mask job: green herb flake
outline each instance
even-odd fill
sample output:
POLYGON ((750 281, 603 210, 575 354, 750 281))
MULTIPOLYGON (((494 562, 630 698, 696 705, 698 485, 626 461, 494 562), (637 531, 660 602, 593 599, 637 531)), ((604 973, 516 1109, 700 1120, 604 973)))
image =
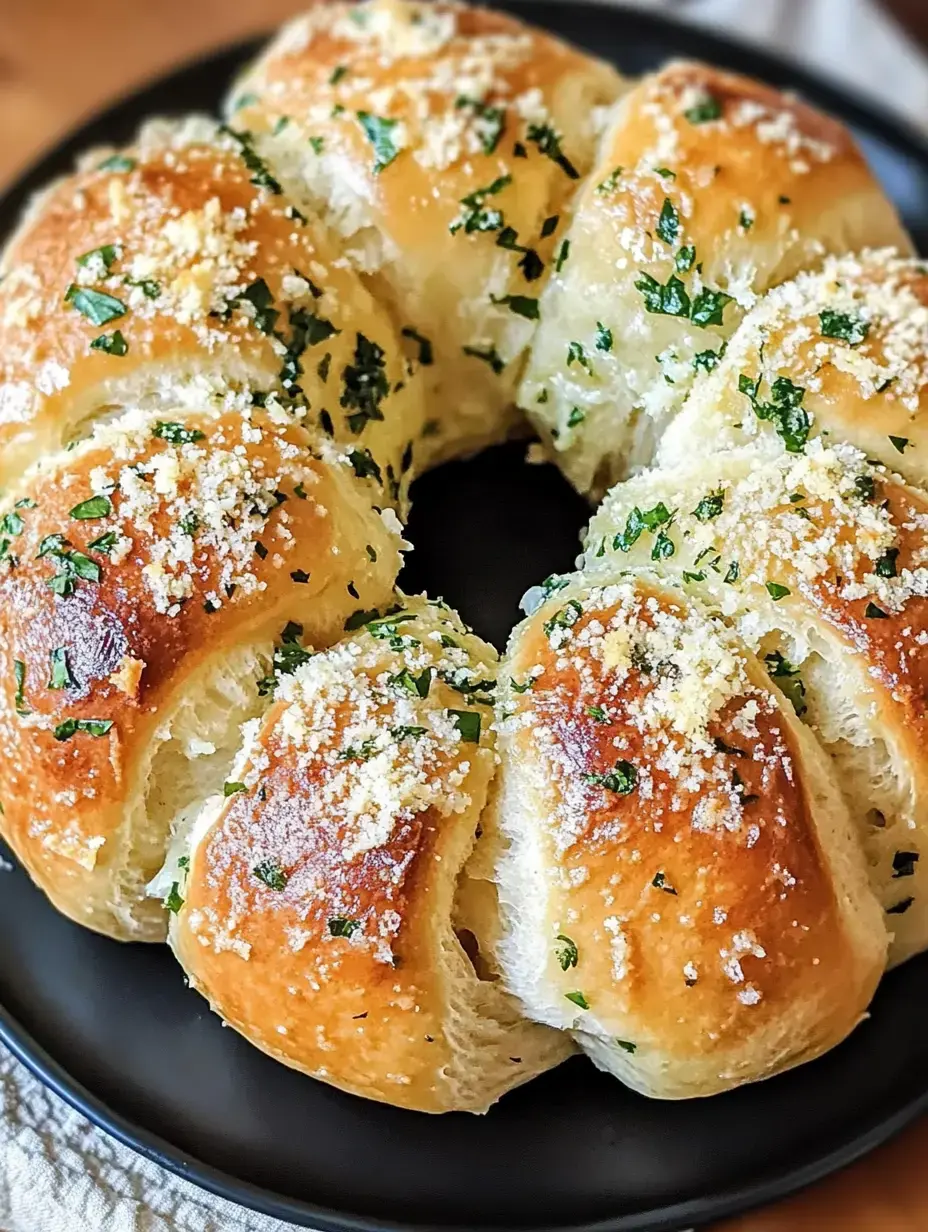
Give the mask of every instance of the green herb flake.
POLYGON ((876 562, 874 567, 874 571, 877 576, 885 578, 892 578, 898 576, 897 561, 900 551, 898 548, 891 548, 886 550, 876 562))
POLYGON ((70 510, 69 515, 73 520, 91 520, 105 517, 112 513, 112 504, 106 496, 96 495, 76 505, 70 510))
POLYGON ((32 711, 25 705, 24 693, 26 674, 26 665, 24 661, 18 659, 13 662, 15 687, 14 702, 16 713, 21 717, 27 717, 32 711))
POLYGON ((247 787, 244 782, 236 781, 226 781, 223 785, 223 796, 226 798, 239 794, 247 792, 247 787))
POLYGON ((411 327, 404 327, 401 332, 403 337, 408 338, 417 343, 419 350, 418 361, 423 366, 431 366, 434 361, 433 347, 431 341, 411 327))
POLYGON ((567 420, 567 428, 574 428, 583 423, 586 417, 586 413, 579 406, 573 406, 570 411, 567 420))
POLYGON ((137 160, 133 158, 117 153, 108 157, 99 164, 97 168, 98 171, 104 171, 122 173, 126 173, 134 170, 137 165, 137 160))
POLYGON ((696 250, 694 245, 687 245, 681 247, 676 253, 674 262, 677 273, 687 273, 693 267, 696 257, 696 250))
POLYGON ((351 938, 354 934, 362 926, 359 920, 342 917, 334 917, 327 920, 327 925, 329 933, 332 937, 351 938))
POLYGON ((562 242, 555 261, 555 272, 559 274, 562 270, 568 259, 570 254, 571 242, 569 238, 565 238, 562 242))
POLYGON ((889 439, 893 446, 899 454, 903 454, 906 448, 910 446, 911 441, 907 438, 899 436, 890 435, 889 439))
POLYGON ((766 590, 772 599, 777 602, 790 595, 791 592, 789 588, 781 584, 774 582, 766 582, 766 590))
POLYGON ((710 94, 706 94, 703 98, 692 106, 684 110, 684 116, 690 123, 697 125, 717 120, 722 117, 723 111, 721 102, 710 94))
POLYGON ((680 218, 679 213, 670 198, 665 198, 663 204, 656 229, 659 238, 667 245, 674 247, 680 231, 680 218))
POLYGON ((700 370, 710 373, 716 368, 721 358, 721 354, 710 350, 706 350, 696 354, 693 358, 692 364, 694 369, 698 371, 700 370))
POLYGON ((101 326, 126 314, 128 308, 122 301, 104 292, 72 284, 68 287, 65 297, 65 302, 70 304, 95 326, 101 326))
POLYGON ((580 177, 580 173, 563 152, 561 145, 561 139, 556 132, 550 125, 542 124, 529 124, 527 132, 527 140, 536 145, 540 152, 558 165, 570 179, 577 181, 580 177))
POLYGON ((117 357, 124 357, 128 352, 128 344, 122 332, 118 329, 111 334, 103 334, 92 340, 90 344, 90 349, 98 351, 117 357))
POLYGON ((920 858, 919 853, 911 851, 898 851, 894 853, 893 862, 893 879, 897 879, 915 875, 915 866, 918 862, 920 858))
POLYGON ((62 646, 54 649, 50 652, 50 675, 47 688, 53 690, 76 688, 77 684, 69 668, 67 648, 62 646))
POLYGON ((196 428, 188 428, 178 422, 168 421, 157 421, 152 430, 153 436, 174 445, 179 445, 196 443, 205 439, 205 433, 196 428))
POLYGON ((494 347, 482 349, 471 346, 463 346, 463 353, 469 357, 478 359, 487 364, 496 375, 502 374, 506 366, 505 362, 494 347))
POLYGON ((163 906, 170 912, 176 914, 183 908, 185 900, 180 893, 178 882, 174 882, 171 886, 169 893, 163 901, 163 906))
POLYGON ((477 189, 460 200, 460 204, 464 207, 459 217, 448 227, 452 235, 462 230, 467 234, 498 231, 504 226, 504 216, 501 210, 486 208, 486 200, 500 193, 512 183, 512 176, 507 174, 499 177, 487 186, 477 189))
POLYGON ((462 96, 456 100, 455 108, 472 110, 476 118, 475 127, 485 154, 494 154, 505 132, 506 122, 506 113, 505 108, 492 105, 478 99, 462 96))
POLYGON ((595 346, 597 350, 607 353, 612 351, 614 343, 613 333, 601 322, 597 320, 596 329, 596 333, 595 346))
POLYGON ((888 619, 888 613, 872 602, 868 602, 864 614, 866 619, 888 619))
POLYGON ((453 719, 462 741, 466 743, 479 743, 481 728, 481 714, 476 711, 465 711, 449 709, 448 713, 453 719))
POLYGON ((571 1002, 583 1010, 589 1010, 590 1006, 584 994, 580 991, 572 991, 564 994, 567 1000, 571 1002))
POLYGON ((861 317, 857 315, 842 313, 827 309, 819 313, 821 333, 825 337, 841 340, 853 347, 859 346, 867 338, 871 325, 861 317))
POLYGON ((109 732, 113 726, 113 720, 85 719, 68 719, 57 725, 54 729, 53 734, 56 741, 63 742, 68 740, 78 733, 84 733, 96 738, 101 738, 109 732))
POLYGON ((693 511, 693 515, 701 522, 707 522, 717 517, 721 514, 724 504, 724 490, 720 488, 701 499, 693 511))
POLYGON ((578 965, 578 949, 574 941, 568 935, 560 934, 556 938, 555 952, 560 968, 565 971, 578 965))
POLYGON ((263 861, 256 865, 253 869, 254 876, 272 891, 284 891, 288 882, 289 876, 275 859, 271 858, 263 861))
POLYGON ((662 871, 658 871, 655 875, 651 882, 651 886, 664 892, 670 895, 677 896, 677 891, 667 879, 666 874, 662 871))
POLYGON ((749 398, 756 417, 760 420, 771 422, 784 443, 786 451, 792 453, 802 452, 808 440, 811 424, 810 416, 802 405, 806 390, 796 385, 787 377, 779 376, 772 382, 770 402, 762 402, 758 396, 761 379, 760 375, 753 381, 743 373, 739 377, 739 391, 749 398))
POLYGON ((501 297, 491 296, 491 300, 495 305, 508 307, 511 312, 528 320, 540 320, 538 299, 519 295, 507 295, 501 297))
POLYGON ((768 672, 772 679, 776 680, 782 691, 790 701, 798 717, 802 716, 807 708, 805 700, 806 691, 805 686, 800 677, 799 669, 795 667, 778 651, 774 651, 767 654, 764 659, 768 672))
POLYGON ((634 791, 638 780, 638 773, 636 767, 630 762, 624 759, 616 762, 613 769, 602 774, 594 773, 585 775, 585 779, 589 784, 602 787, 606 790, 620 796, 628 796, 634 791))
POLYGON ((375 159, 373 170, 374 174, 379 174, 395 160, 400 152, 400 148, 395 142, 394 132, 399 122, 398 120, 379 117, 366 111, 357 112, 357 118, 364 132, 374 149, 375 159))
POLYGON ((634 1054, 637 1050, 637 1045, 633 1042, 617 1038, 615 1040, 616 1045, 624 1051, 630 1054, 634 1054))

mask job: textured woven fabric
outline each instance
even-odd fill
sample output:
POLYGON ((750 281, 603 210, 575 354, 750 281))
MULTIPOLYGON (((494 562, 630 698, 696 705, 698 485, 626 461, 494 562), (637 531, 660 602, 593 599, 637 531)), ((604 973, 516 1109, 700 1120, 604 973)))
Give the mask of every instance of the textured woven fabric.
MULTIPOLYGON (((0 1232, 287 1232, 292 1226, 236 1208, 173 1176, 104 1135, 37 1082, 13 1057, 0 1048, 0 1232)), ((902 32, 866 0, 637 0, 641 7, 666 10, 678 17, 725 31, 794 57, 893 108, 921 126, 928 127, 928 65, 902 32)))

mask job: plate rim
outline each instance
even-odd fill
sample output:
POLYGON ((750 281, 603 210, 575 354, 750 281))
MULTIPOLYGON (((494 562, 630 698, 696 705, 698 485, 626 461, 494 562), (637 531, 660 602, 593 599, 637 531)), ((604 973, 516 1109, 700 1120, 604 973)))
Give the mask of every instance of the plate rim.
MULTIPOLYGON (((239 1178, 192 1155, 115 1109, 68 1073, 0 1001, 0 1042, 31 1074, 81 1116, 126 1147, 181 1179, 241 1208, 323 1232, 422 1232, 438 1226, 441 1232, 474 1232, 471 1226, 442 1223, 438 1225, 353 1214, 287 1196, 239 1178)), ((508 9, 544 27, 544 9, 608 12, 608 21, 627 22, 642 36, 663 36, 687 43, 686 57, 725 65, 738 62, 732 69, 808 96, 817 106, 885 141, 928 169, 928 136, 905 116, 834 80, 747 41, 662 13, 608 0, 496 0, 495 7, 508 9)), ((779 1201, 845 1168, 890 1140, 928 1109, 928 1083, 925 1088, 875 1118, 869 1128, 807 1164, 768 1174, 738 1186, 647 1211, 581 1223, 532 1226, 532 1232, 678 1232, 779 1201)), ((133 89, 90 112, 37 157, 24 164, 0 192, 0 209, 17 214, 32 195, 60 173, 56 168, 95 141, 106 140, 100 130, 114 113, 164 89, 173 79, 237 55, 243 61, 271 35, 257 35, 225 43, 182 60, 142 80, 133 89)), ((526 1232, 524 1225, 483 1225, 485 1232, 526 1232)))

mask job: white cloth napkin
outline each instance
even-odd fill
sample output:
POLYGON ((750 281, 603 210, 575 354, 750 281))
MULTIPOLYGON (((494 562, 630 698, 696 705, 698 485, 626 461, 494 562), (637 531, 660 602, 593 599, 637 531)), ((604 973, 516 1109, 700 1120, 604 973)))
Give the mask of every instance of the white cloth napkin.
MULTIPOLYGON (((292 1226, 237 1208, 171 1175, 100 1132, 39 1083, 0 1046, 0 1232, 292 1232, 292 1226)), ((928 128, 928 63, 901 30, 869 0, 636 0, 644 8, 663 9, 680 18, 711 27, 793 57, 896 110, 924 128, 928 128)))

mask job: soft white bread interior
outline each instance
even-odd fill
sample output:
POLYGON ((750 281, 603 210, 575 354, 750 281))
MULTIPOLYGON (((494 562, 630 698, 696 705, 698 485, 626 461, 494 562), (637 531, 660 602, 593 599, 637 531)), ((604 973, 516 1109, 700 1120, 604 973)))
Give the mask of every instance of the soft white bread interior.
POLYGON ((928 758, 928 571, 925 567, 928 502, 923 494, 850 446, 827 447, 816 437, 800 453, 762 459, 752 449, 716 455, 684 467, 649 471, 615 488, 590 525, 584 565, 590 578, 629 565, 651 567, 689 591, 710 600, 767 666, 773 678, 834 760, 893 940, 889 958, 895 963, 928 946, 928 758))
POLYGON ((378 512, 379 484, 358 478, 340 454, 323 461, 302 427, 276 424, 265 412, 196 414, 182 409, 169 418, 133 413, 101 426, 75 449, 57 454, 26 475, 2 504, 3 566, 0 570, 0 788, 2 836, 59 909, 89 927, 126 940, 163 940, 167 922, 160 905, 145 896, 145 884, 160 867, 173 826, 227 778, 242 721, 262 711, 268 679, 294 659, 294 647, 274 647, 287 623, 297 621, 311 644, 336 641, 354 611, 375 606, 391 594, 403 544, 394 511, 378 512))
POLYGON ((807 106, 760 83, 699 64, 676 63, 645 79, 617 105, 593 171, 579 191, 569 237, 569 252, 548 284, 540 304, 541 321, 518 399, 550 444, 553 457, 580 490, 598 496, 631 469, 650 463, 663 430, 678 410, 699 369, 710 366, 744 314, 766 289, 819 262, 824 255, 886 245, 910 252, 909 240, 846 128, 807 106))
POLYGON ((883 251, 827 259, 819 271, 805 272, 762 298, 736 331, 711 371, 698 378, 679 416, 670 425, 660 444, 659 463, 672 465, 719 450, 750 446, 760 453, 801 452, 809 438, 849 442, 920 487, 928 486, 928 283, 925 264, 883 251))
POLYGON ((574 192, 593 164, 599 119, 624 86, 612 67, 506 15, 452 3, 374 0, 368 4, 320 3, 289 26, 236 85, 226 109, 229 127, 252 134, 283 184, 333 228, 347 256, 411 338, 419 336, 433 361, 425 375, 434 427, 425 444, 434 461, 499 440, 514 423, 510 407, 537 319, 540 289, 569 246, 565 241, 574 192))
POLYGON ((532 1017, 571 1032, 594 1062, 644 1094, 664 1098, 705 1096, 769 1076, 833 1047, 862 1019, 885 962, 886 934, 831 764, 754 655, 701 603, 643 570, 591 587, 576 575, 549 597, 514 633, 503 665, 502 763, 489 839, 496 847, 503 930, 495 951, 507 983, 532 1017))
POLYGON ((170 942, 190 979, 228 1023, 276 1059, 350 1092, 425 1112, 483 1111, 503 1093, 560 1061, 572 1050, 567 1038, 525 1019, 480 955, 481 936, 496 932, 494 896, 460 903, 495 762, 492 705, 498 656, 442 605, 404 598, 381 615, 373 613, 359 633, 310 658, 281 682, 264 720, 248 725, 245 742, 222 792, 193 820, 154 887, 172 911, 170 942))

